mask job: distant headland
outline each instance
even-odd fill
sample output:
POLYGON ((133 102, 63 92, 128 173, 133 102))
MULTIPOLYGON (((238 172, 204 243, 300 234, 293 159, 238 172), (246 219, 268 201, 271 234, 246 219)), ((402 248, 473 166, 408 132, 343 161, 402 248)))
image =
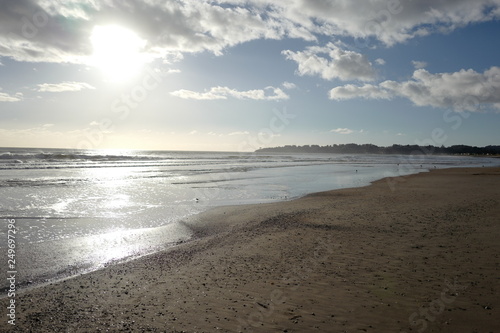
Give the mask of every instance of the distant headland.
POLYGON ((481 155, 486 156, 493 155, 500 156, 500 145, 492 145, 481 147, 462 145, 455 145, 447 147, 443 146, 438 147, 430 145, 426 146, 412 145, 402 145, 396 144, 385 147, 372 144, 357 144, 351 143, 349 144, 336 144, 323 146, 315 145, 305 145, 301 146, 291 145, 287 145, 279 147, 261 148, 255 151, 261 153, 267 153, 271 152, 280 153, 326 153, 349 154, 401 154, 408 155, 427 154, 462 155, 481 155))

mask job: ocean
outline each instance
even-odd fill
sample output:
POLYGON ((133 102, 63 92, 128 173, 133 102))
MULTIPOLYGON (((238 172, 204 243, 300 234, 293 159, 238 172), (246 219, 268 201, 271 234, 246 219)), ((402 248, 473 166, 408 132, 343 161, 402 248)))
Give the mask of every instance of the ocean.
MULTIPOLYGON (((180 222, 185 218, 217 206, 276 202, 297 198, 310 193, 342 188, 365 186, 375 180, 390 176, 399 176, 428 171, 433 168, 500 165, 500 159, 460 156, 427 156, 312 154, 285 154, 222 152, 145 151, 133 150, 91 150, 0 148, 0 253, 6 254, 1 267, 7 273, 7 233, 9 221, 15 220, 15 233, 17 282, 20 288, 93 270, 120 261, 165 249, 191 237, 191 230, 180 222)), ((3 279, 0 287, 5 289, 7 282, 3 279)))

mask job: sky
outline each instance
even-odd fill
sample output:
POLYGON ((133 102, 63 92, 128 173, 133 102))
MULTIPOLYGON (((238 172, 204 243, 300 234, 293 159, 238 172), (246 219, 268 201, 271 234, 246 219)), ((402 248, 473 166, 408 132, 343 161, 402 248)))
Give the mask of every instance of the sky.
POLYGON ((157 0, 67 0, 3 0, 0 4, 0 146, 9 147, 239 151, 286 145, 370 143, 382 146, 397 144, 449 146, 460 144, 475 146, 500 145, 500 0, 373 0, 369 1, 325 0, 157 0))

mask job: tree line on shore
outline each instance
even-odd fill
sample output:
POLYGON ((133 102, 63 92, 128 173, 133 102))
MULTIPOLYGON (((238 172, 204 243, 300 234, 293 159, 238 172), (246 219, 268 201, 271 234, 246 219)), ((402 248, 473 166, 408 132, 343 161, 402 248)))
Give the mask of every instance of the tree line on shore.
POLYGON ((385 147, 372 144, 358 144, 351 143, 347 144, 336 144, 323 146, 315 145, 305 145, 301 146, 293 145, 287 145, 278 147, 260 148, 255 152, 264 153, 274 152, 277 153, 328 153, 351 154, 402 154, 406 155, 427 154, 462 155, 500 155, 500 146, 496 145, 492 145, 481 147, 462 145, 453 145, 448 147, 442 146, 439 147, 430 145, 426 146, 412 145, 403 145, 395 144, 385 147))

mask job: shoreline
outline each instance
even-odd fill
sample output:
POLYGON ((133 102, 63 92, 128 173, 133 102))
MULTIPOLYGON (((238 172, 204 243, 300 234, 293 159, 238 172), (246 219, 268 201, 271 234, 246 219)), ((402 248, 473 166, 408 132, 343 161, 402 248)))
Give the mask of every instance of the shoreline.
MULTIPOLYGON (((48 282, 54 282, 58 280, 98 269, 104 265, 109 264, 108 251, 123 255, 116 257, 112 257, 112 262, 122 262, 139 257, 152 252, 150 243, 154 241, 156 249, 163 249, 164 239, 158 235, 149 240, 141 239, 141 234, 148 234, 145 227, 134 227, 130 224, 131 220, 146 220, 154 218, 151 214, 138 215, 134 217, 131 215, 128 222, 118 221, 117 225, 123 222, 126 228, 94 233, 92 231, 86 235, 93 228, 92 223, 96 223, 97 229, 103 224, 95 222, 101 218, 85 217, 75 219, 74 231, 63 231, 59 234, 60 238, 53 240, 49 237, 42 241, 26 244, 20 249, 25 249, 20 261, 20 272, 19 279, 22 289, 26 286, 31 287, 48 282), (95 246, 101 238, 107 239, 111 238, 111 242, 117 243, 117 246, 95 246), (135 248, 129 249, 126 254, 122 248, 128 244, 134 244, 135 248), (122 242, 112 234, 116 232, 122 232, 122 242), (127 233, 136 233, 133 238, 127 233), (96 249, 101 253, 95 253, 92 249, 96 249), (81 236, 75 237, 79 232, 81 236)), ((230 197, 225 197, 216 205, 235 205, 252 204, 264 202, 276 203, 282 200, 297 199, 311 193, 339 188, 350 188, 367 186, 372 182, 390 175, 397 175, 402 176, 413 173, 428 172, 432 165, 422 165, 413 160, 401 159, 401 166, 391 163, 381 165, 394 165, 393 169, 385 167, 377 171, 372 166, 365 172, 358 173, 356 165, 340 171, 341 175, 337 177, 333 174, 319 177, 305 186, 305 183, 297 189, 283 192, 284 196, 259 197, 260 199, 249 199, 237 202, 231 202, 230 197)), ((159 234, 161 230, 177 224, 184 217, 175 215, 170 221, 176 221, 159 227, 155 226, 156 230, 153 234, 159 234)), ((204 207, 197 211, 211 209, 211 192, 199 194, 207 194, 208 202, 203 202, 203 195, 199 205, 204 207)), ((29 222, 20 221, 26 236, 26 230, 37 232, 38 225, 32 229, 29 222)), ((169 216, 164 206, 164 211, 157 213, 160 220, 169 216)), ((57 228, 47 228, 47 231, 39 234, 46 235, 57 228)), ((6 280, 0 286, 0 290, 4 290, 8 284, 6 280)), ((316 169, 310 169, 309 173, 314 174, 316 169)), ((28 233, 28 237, 37 237, 28 233)))
MULTIPOLYGON (((94 255, 86 257, 82 253, 86 252, 90 253, 91 249, 86 243, 97 243, 96 239, 103 238, 110 242, 110 236, 117 231, 108 232, 101 234, 89 235, 73 238, 52 240, 23 244, 23 249, 30 248, 29 252, 24 253, 24 260, 19 260, 21 264, 18 268, 23 273, 18 276, 18 291, 31 290, 50 283, 54 283, 92 272, 111 265, 128 262, 175 246, 180 242, 189 241, 182 231, 176 236, 166 234, 166 229, 181 229, 187 225, 183 222, 185 216, 172 223, 152 228, 126 229, 121 233, 125 234, 128 243, 142 244, 142 249, 132 251, 119 248, 126 242, 122 239, 116 248, 106 248, 113 252, 121 251, 124 255, 103 262, 102 257, 106 257, 103 248, 99 248, 100 255, 94 255), (148 241, 138 238, 150 237, 148 241), (37 266, 41 261, 45 265, 37 266), (151 243, 155 244, 152 249, 151 243), (31 269, 35 266, 37 270, 31 269), (167 241, 167 237, 172 238, 167 241), (150 238, 152 233, 154 237, 150 238), (57 258, 61 256, 62 260, 57 258)), ((264 204, 274 204, 302 198, 317 192, 311 192, 292 197, 282 197, 278 200, 255 200, 243 203, 225 204, 218 206, 208 206, 202 211, 189 216, 188 220, 194 218, 198 215, 222 207, 233 207, 264 204)), ((370 177, 359 184, 352 184, 341 189, 356 188, 368 186, 373 182, 385 178, 381 173, 378 178, 370 177)), ((0 286, 0 299, 5 298, 9 283, 5 281, 0 286)), ((429 168, 411 169, 410 174, 429 172, 429 168)), ((30 217, 29 219, 40 219, 43 217, 30 217)), ((330 192, 333 189, 325 189, 330 192)), ((80 220, 88 219, 84 217, 80 220)))
MULTIPOLYGON (((218 329, 223 332, 320 331, 333 328, 337 331, 406 331, 424 328, 428 331, 466 331, 464 327, 481 331, 500 329, 498 294, 498 228, 500 168, 452 168, 378 180, 368 186, 315 193, 293 200, 275 203, 216 207, 182 221, 195 233, 193 239, 169 249, 62 281, 20 292, 16 297, 18 330, 36 327, 42 332, 56 328, 79 332, 102 329, 208 332, 218 329), (432 312, 426 317, 420 313, 422 308, 432 312), (410 315, 415 320, 414 326, 409 321, 410 315)), ((3 319, 0 328, 12 328, 3 319)), ((7 299, 0 299, 3 309, 7 299)))

